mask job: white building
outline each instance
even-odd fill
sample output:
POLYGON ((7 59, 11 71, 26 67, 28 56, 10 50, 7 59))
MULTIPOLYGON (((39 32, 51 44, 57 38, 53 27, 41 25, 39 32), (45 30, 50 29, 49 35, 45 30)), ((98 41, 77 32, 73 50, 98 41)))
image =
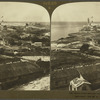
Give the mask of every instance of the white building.
POLYGON ((89 86, 91 83, 86 80, 81 76, 83 75, 80 75, 80 78, 76 77, 76 78, 70 81, 69 90, 70 91, 77 91, 80 90, 78 91, 87 90, 91 90, 91 88, 89 86))

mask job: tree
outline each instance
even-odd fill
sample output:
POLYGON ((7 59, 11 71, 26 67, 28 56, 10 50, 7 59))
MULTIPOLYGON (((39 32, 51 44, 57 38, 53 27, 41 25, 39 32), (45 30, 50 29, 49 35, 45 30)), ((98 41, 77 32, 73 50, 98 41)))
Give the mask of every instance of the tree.
POLYGON ((84 52, 89 50, 89 44, 83 44, 80 49, 81 52, 84 52))
POLYGON ((12 38, 8 38, 7 40, 10 45, 15 45, 14 39, 12 38))
POLYGON ((31 38, 31 40, 33 43, 36 42, 41 42, 41 38, 40 40, 37 36, 35 36, 31 38))
POLYGON ((0 48, 0 54, 3 54, 4 53, 4 49, 2 48, 0 48))

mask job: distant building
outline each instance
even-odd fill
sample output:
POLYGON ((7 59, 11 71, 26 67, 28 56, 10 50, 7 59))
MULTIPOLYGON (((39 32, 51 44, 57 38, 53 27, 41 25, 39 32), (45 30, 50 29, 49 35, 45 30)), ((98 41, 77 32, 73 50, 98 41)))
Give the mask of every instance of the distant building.
POLYGON ((7 31, 15 32, 15 29, 11 28, 6 25, 3 25, 3 23, 1 24, 0 22, 0 31, 6 30, 7 31))
POLYGON ((66 47, 67 45, 68 44, 60 43, 58 44, 57 45, 58 48, 66 47))
POLYGON ((9 28, 4 29, 11 32, 15 32, 15 29, 9 28))
POLYGON ((38 47, 42 47, 42 42, 33 42, 35 43, 32 43, 30 44, 38 47))
POLYGON ((30 36, 30 34, 22 33, 24 34, 20 35, 21 40, 22 39, 26 38, 30 36))
POLYGON ((31 50, 29 49, 31 48, 24 46, 23 45, 20 49, 20 51, 24 51, 23 52, 31 50))
POLYGON ((91 21, 88 17, 88 24, 83 26, 83 28, 79 31, 82 32, 80 31, 84 32, 82 31, 87 32, 100 32, 100 24, 94 23, 93 21, 93 17, 91 17, 92 19, 91 21))
POLYGON ((50 36, 50 32, 46 33, 44 33, 44 35, 49 37, 50 36))
POLYGON ((14 55, 17 55, 19 53, 16 51, 14 51, 14 55))
POLYGON ((81 91, 84 90, 82 91, 87 90, 91 90, 90 85, 91 83, 86 80, 80 75, 80 78, 77 77, 70 81, 69 90, 70 91, 81 91))

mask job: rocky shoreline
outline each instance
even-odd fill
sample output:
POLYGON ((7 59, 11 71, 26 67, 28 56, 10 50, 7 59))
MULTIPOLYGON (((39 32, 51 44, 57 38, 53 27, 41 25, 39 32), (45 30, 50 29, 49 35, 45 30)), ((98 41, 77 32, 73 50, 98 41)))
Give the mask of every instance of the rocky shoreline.
POLYGON ((76 77, 80 77, 80 73, 82 75, 84 79, 85 79, 92 84, 90 86, 91 90, 98 90, 96 89, 100 88, 100 76, 100 63, 99 65, 100 57, 100 46, 99 42, 100 38, 100 33, 98 29, 96 31, 95 29, 91 30, 92 29, 88 26, 85 26, 87 27, 81 29, 79 32, 75 33, 71 33, 65 38, 61 38, 56 41, 52 41, 51 48, 52 49, 51 54, 51 68, 52 70, 51 75, 51 79, 52 83, 51 84, 51 89, 53 90, 58 89, 56 90, 60 90, 64 89, 69 90, 69 85, 71 80, 75 79, 76 77))

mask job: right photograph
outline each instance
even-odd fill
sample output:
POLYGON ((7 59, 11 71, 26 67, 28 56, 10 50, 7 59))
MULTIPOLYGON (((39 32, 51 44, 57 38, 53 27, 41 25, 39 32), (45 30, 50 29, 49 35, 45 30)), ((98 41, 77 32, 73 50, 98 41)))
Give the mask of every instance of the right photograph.
POLYGON ((75 3, 68 3, 60 6, 55 9, 52 15, 51 26, 51 90, 59 90, 78 91, 100 91, 100 2, 77 2, 75 3))

